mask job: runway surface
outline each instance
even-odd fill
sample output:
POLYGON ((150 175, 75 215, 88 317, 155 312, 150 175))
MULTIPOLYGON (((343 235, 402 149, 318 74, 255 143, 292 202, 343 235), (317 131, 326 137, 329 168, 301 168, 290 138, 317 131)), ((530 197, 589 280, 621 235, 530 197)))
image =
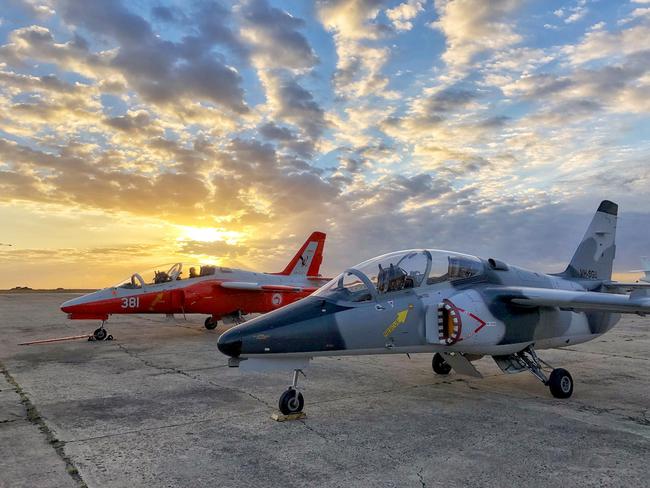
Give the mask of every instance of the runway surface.
POLYGON ((315 359, 302 382, 307 419, 281 423, 269 419, 290 379, 290 374, 244 374, 227 366, 227 359, 216 350, 217 331, 206 331, 199 316, 169 320, 159 316, 112 317, 107 327, 116 340, 108 342, 72 342, 18 347, 22 341, 91 332, 98 325, 91 321, 68 321, 57 305, 73 296, 61 294, 0 294, 0 487, 60 487, 339 486, 407 487, 564 486, 650 486, 650 318, 625 317, 612 332, 593 342, 562 350, 540 351, 540 356, 555 366, 569 369, 577 385, 570 400, 556 400, 532 374, 503 375, 489 357, 475 363, 485 379, 469 379, 453 374, 442 378, 432 373, 430 354, 315 359))

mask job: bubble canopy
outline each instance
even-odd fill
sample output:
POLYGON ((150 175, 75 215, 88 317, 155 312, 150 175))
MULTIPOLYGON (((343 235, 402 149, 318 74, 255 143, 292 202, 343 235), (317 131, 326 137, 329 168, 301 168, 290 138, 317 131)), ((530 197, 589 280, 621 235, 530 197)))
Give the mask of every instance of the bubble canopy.
POLYGON ((403 290, 474 277, 483 273, 483 262, 475 256, 441 250, 415 249, 395 252, 379 256, 363 262, 345 271, 315 292, 314 296, 339 300, 357 302, 368 301, 378 296, 403 290))
POLYGON ((213 275, 217 269, 223 272, 230 272, 229 268, 219 267, 197 263, 187 263, 178 262, 159 265, 146 270, 133 273, 130 277, 125 279, 109 288, 122 288, 133 289, 142 288, 146 286, 155 285, 183 279, 191 279, 213 275))

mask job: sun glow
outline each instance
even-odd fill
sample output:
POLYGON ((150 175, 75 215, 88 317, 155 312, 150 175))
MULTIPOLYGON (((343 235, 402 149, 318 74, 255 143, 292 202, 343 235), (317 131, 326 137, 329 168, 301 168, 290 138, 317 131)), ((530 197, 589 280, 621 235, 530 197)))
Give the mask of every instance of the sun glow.
POLYGON ((179 226, 180 235, 176 240, 189 240, 203 242, 209 242, 222 241, 228 243, 226 244, 234 245, 240 242, 243 236, 240 232, 207 227, 201 227, 179 226))

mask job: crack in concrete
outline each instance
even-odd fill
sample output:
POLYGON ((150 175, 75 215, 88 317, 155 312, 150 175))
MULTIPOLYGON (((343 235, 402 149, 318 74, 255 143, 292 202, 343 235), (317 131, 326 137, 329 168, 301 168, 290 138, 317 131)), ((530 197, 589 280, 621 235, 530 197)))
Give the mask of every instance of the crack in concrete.
POLYGON ((15 419, 8 419, 0 421, 0 424, 6 424, 18 421, 23 420, 22 418, 19 418, 15 419))
POLYGON ((421 467, 417 472, 416 474, 420 483, 422 488, 425 488, 426 486, 425 482, 422 475, 423 469, 423 467, 421 467))
POLYGON ((331 442, 331 440, 323 434, 319 432, 315 429, 307 424, 305 420, 299 418, 298 422, 302 424, 308 431, 310 431, 318 436, 327 442, 331 442))
POLYGON ((89 488, 85 482, 69 456, 65 454, 64 446, 66 442, 57 439, 53 432, 46 423, 29 397, 19 384, 8 371, 2 362, 0 362, 0 371, 16 393, 20 398, 22 405, 25 407, 27 420, 38 428, 44 435, 47 441, 53 448, 55 452, 64 463, 66 471, 74 481, 80 488, 89 488))

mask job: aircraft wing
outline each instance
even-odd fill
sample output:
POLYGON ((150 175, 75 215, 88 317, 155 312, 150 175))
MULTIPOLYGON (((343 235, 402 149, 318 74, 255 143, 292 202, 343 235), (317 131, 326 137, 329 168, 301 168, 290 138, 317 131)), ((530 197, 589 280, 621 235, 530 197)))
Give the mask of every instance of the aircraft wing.
POLYGON ((229 282, 220 282, 219 284, 222 288, 231 289, 251 291, 285 292, 292 293, 307 292, 311 293, 318 289, 314 287, 305 287, 281 285, 268 285, 251 282, 237 282, 231 281, 229 282))
POLYGON ((634 313, 642 315, 650 312, 650 299, 645 290, 640 290, 629 295, 608 293, 575 291, 525 287, 502 287, 490 289, 498 298, 509 301, 514 304, 531 307, 543 306, 582 311, 602 311, 618 313, 634 313))

